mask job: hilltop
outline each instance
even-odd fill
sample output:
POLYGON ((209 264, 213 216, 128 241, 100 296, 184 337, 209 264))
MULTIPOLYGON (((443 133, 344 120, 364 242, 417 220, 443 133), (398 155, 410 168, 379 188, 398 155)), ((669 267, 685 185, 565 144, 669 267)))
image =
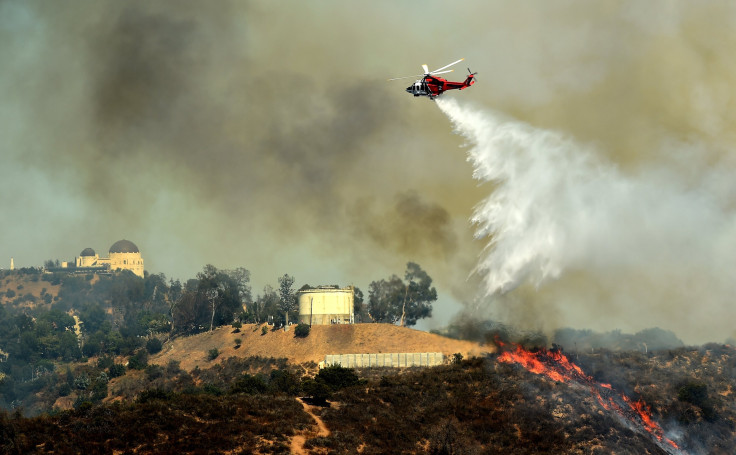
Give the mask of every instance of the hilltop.
POLYGON ((165 365, 172 360, 180 362, 182 370, 190 371, 198 365, 203 366, 213 364, 208 359, 208 352, 212 349, 217 349, 220 354, 214 362, 234 356, 244 358, 256 356, 280 358, 285 358, 291 363, 297 364, 322 361, 327 354, 366 353, 420 352, 442 352, 446 357, 458 352, 466 357, 475 356, 495 351, 492 346, 485 346, 478 343, 453 339, 413 329, 386 324, 365 324, 313 326, 307 338, 295 338, 293 327, 289 331, 277 330, 272 331, 270 326, 245 323, 237 334, 232 327, 221 327, 209 332, 187 337, 176 338, 165 344, 162 352, 150 358, 150 363, 165 365), (235 349, 237 339, 241 339, 242 343, 240 347, 235 349), (269 327, 266 335, 262 334, 262 327, 269 327))

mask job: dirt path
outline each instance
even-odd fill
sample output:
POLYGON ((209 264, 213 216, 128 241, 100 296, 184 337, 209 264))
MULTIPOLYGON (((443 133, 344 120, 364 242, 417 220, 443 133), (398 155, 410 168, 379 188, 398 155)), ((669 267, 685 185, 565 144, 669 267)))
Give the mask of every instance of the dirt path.
POLYGON ((325 437, 330 435, 331 433, 321 418, 313 412, 313 407, 305 402, 300 398, 296 398, 301 404, 305 412, 311 416, 317 425, 318 429, 317 433, 309 432, 300 435, 296 435, 292 438, 291 445, 291 453, 297 455, 306 455, 309 453, 304 449, 304 445, 307 440, 316 437, 325 437))

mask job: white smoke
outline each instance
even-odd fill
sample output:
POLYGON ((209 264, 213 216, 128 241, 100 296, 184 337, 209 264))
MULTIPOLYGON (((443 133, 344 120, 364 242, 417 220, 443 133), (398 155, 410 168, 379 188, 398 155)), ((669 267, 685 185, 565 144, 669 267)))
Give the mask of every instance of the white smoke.
POLYGON ((732 334, 732 304, 736 279, 736 219, 730 195, 736 194, 736 179, 723 179, 723 172, 707 167, 686 178, 673 166, 626 176, 591 147, 582 146, 563 134, 543 130, 479 109, 462 106, 452 99, 442 99, 437 104, 469 144, 468 160, 474 165, 474 178, 493 185, 491 194, 475 208, 473 219, 478 237, 489 241, 476 269, 485 280, 485 295, 500 296, 526 283, 534 285, 539 293, 551 287, 553 296, 543 300, 561 315, 579 315, 578 324, 596 320, 598 328, 641 328, 656 325, 673 331, 688 340, 722 340, 732 334), (594 285, 579 286, 581 273, 594 285), (566 274, 578 276, 565 285, 566 274))

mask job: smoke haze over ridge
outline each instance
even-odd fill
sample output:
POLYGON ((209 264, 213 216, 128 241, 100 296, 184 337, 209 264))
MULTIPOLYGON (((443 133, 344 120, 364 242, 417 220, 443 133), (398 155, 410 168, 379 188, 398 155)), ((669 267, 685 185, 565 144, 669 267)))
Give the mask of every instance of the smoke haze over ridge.
MULTIPOLYGON (((299 283, 355 284, 365 289, 370 281, 402 272, 407 260, 418 261, 437 282, 440 298, 437 325, 444 324, 460 302, 471 302, 478 287, 467 279, 482 248, 468 222, 474 207, 490 190, 474 181, 445 117, 430 103, 406 95, 403 82, 385 83, 386 78, 417 73, 422 62, 436 68, 461 57, 481 79, 471 89, 445 97, 466 98, 538 128, 558 132, 579 144, 592 144, 592 152, 624 178, 655 174, 662 164, 686 186, 717 194, 718 203, 734 204, 733 187, 720 182, 731 177, 736 120, 733 107, 736 67, 729 56, 736 43, 736 13, 732 2, 563 1, 523 3, 477 1, 448 9, 445 2, 425 2, 423 8, 392 2, 218 2, 217 6, 188 1, 175 3, 80 1, 65 3, 0 1, 0 156, 0 190, 3 195, 0 265, 14 255, 17 266, 39 265, 47 258, 71 259, 87 246, 103 254, 116 239, 132 239, 142 250, 147 270, 181 278, 191 277, 207 262, 223 268, 243 266, 253 271, 255 291, 284 273, 295 275, 299 283)), ((568 268, 563 280, 547 283, 540 293, 523 286, 504 296, 544 308, 554 289, 581 287, 607 294, 582 273, 568 268)), ((554 324, 584 326, 602 321, 591 311, 570 320, 561 312, 554 324)), ((463 79, 460 66, 450 79, 463 79)), ((618 319, 605 328, 625 327, 618 319)), ((641 324, 658 325, 654 316, 641 324)))

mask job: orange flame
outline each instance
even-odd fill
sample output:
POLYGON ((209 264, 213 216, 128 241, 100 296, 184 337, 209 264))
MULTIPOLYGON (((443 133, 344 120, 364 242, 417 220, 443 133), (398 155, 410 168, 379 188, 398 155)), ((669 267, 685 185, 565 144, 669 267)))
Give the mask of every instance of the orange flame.
MULTIPOLYGON (((603 408, 607 410, 613 410, 631 424, 642 427, 659 441, 664 441, 675 449, 679 449, 678 445, 673 441, 665 437, 662 429, 652 418, 650 407, 642 401, 633 401, 623 393, 616 393, 610 384, 595 381, 592 377, 584 373, 582 369, 573 363, 559 350, 548 350, 544 349, 534 352, 525 349, 519 345, 515 345, 514 351, 503 351, 498 358, 498 362, 519 364, 532 373, 543 375, 557 382, 575 382, 589 386, 592 393, 603 408)), ((506 343, 496 340, 499 347, 504 347, 506 343)))

